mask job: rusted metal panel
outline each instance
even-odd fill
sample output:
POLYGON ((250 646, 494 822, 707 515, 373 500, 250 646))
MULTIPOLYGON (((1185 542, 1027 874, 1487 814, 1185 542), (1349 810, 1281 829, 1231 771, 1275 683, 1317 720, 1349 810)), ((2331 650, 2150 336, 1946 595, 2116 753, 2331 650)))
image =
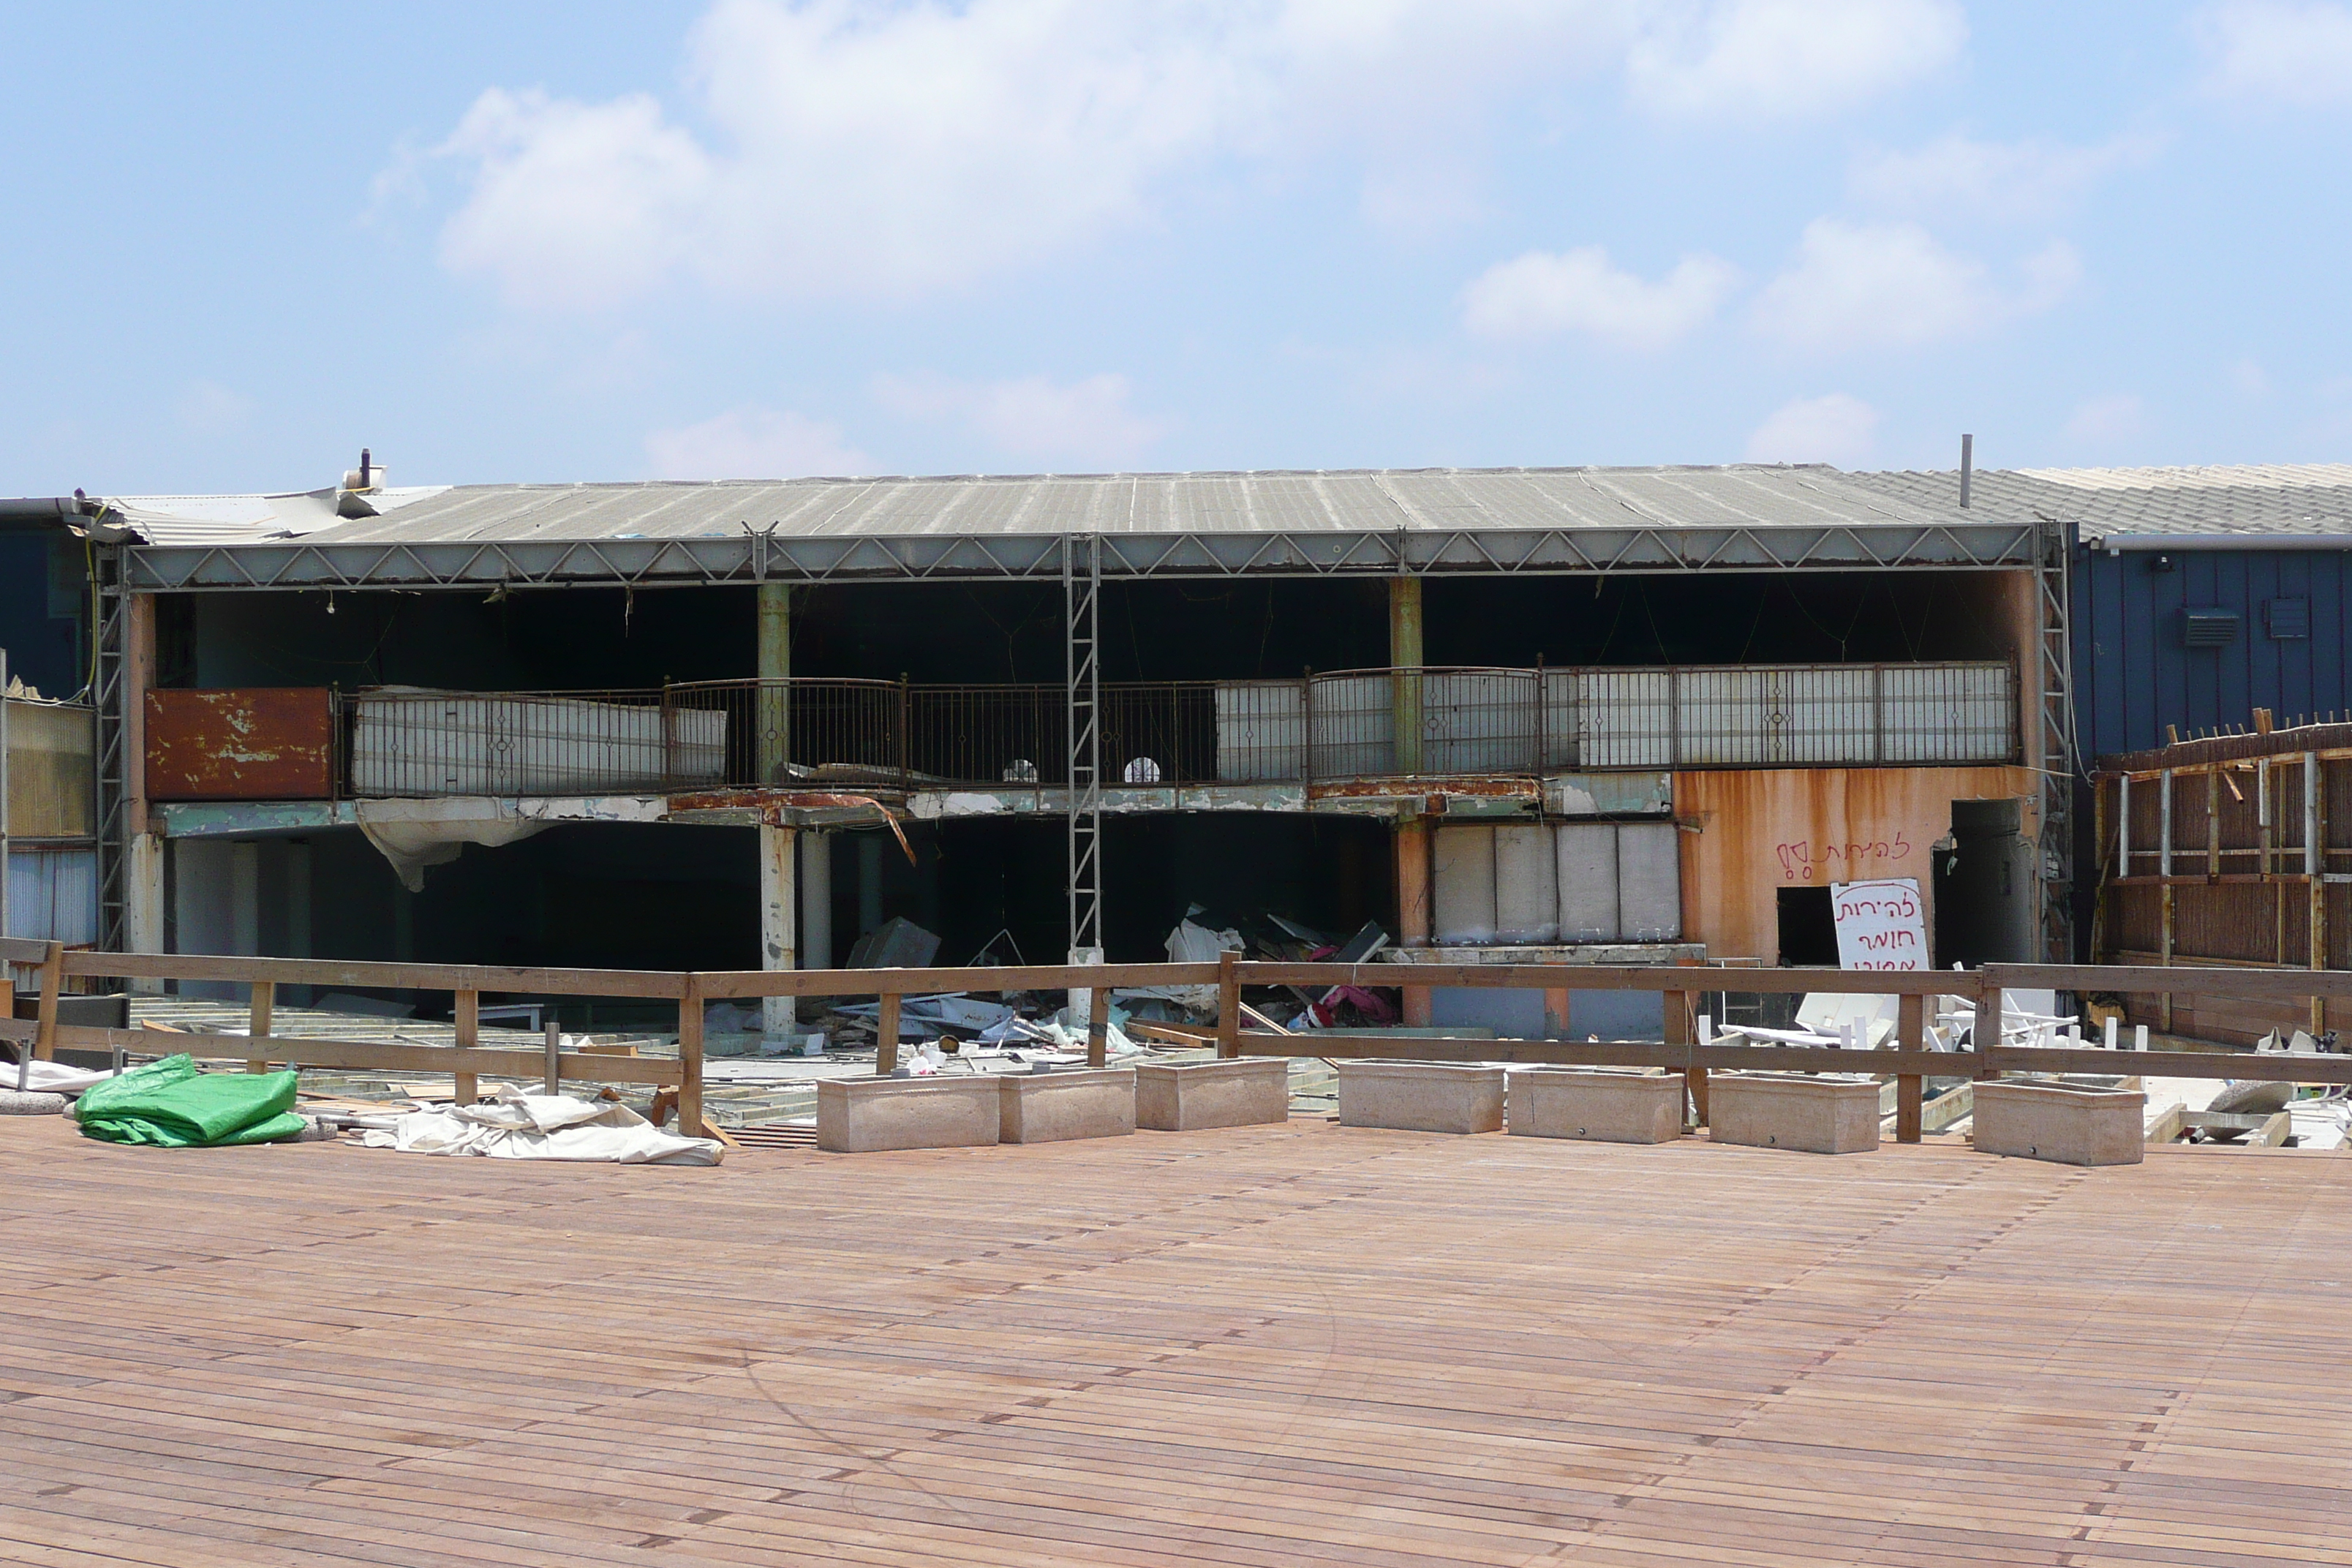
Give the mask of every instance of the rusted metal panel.
POLYGON ((88 838, 93 835, 93 791, 95 741, 91 710, 83 706, 17 700, 6 702, 8 820, 10 834, 22 840, 88 838))
POLYGON ((1311 784, 1306 787, 1309 800, 1366 799, 1383 800, 1446 796, 1486 800, 1517 799, 1534 803, 1542 798, 1540 782, 1523 776, 1507 777, 1451 777, 1438 780, 1397 778, 1354 780, 1311 784))
POLYGON ((210 690, 149 689, 145 706, 146 794, 151 800, 285 800, 330 798, 333 793, 333 732, 330 692, 324 688, 210 690))
POLYGON ((1676 774, 1674 793, 1676 818, 1688 832, 1681 847, 1685 938, 1706 942, 1710 956, 1772 959, 1778 952, 1778 889, 1881 877, 1914 879, 1932 901, 1931 845, 1950 832, 1954 800, 2032 797, 2038 786, 2034 773, 2017 766, 1766 769, 1748 771, 1689 771, 1676 774))

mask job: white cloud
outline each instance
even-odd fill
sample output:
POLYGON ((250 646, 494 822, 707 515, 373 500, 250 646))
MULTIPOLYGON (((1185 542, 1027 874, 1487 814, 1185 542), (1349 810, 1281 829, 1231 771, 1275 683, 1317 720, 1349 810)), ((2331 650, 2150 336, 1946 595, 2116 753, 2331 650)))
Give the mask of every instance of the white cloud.
POLYGON ((2229 367, 2228 374, 2231 387, 2243 397, 2257 398, 2267 396, 2272 389, 2270 379, 2258 361, 2250 356, 2243 356, 2229 367))
POLYGON ((1018 460, 1114 468, 1133 463, 1166 433, 1165 424, 1137 414, 1128 407, 1131 388, 1125 375, 1101 374, 1061 384, 1041 375, 984 384, 963 383, 929 373, 911 376, 877 375, 873 385, 877 401, 898 413, 918 417, 959 419, 996 449, 1018 460))
POLYGON ((1615 0, 1494 0, 1472 8, 1433 0, 976 0, 874 5, 853 0, 716 0, 690 35, 687 92, 693 131, 642 94, 595 104, 497 89, 482 95, 442 150, 472 169, 471 192, 444 232, 445 265, 495 279, 512 303, 559 308, 604 307, 680 275, 737 295, 905 297, 946 289, 1150 219, 1171 178, 1227 158, 1296 159, 1346 140, 1383 170, 1368 186, 1368 211, 1393 218, 1386 191, 1476 132, 1502 92, 1613 58, 1622 32, 1615 0))
POLYGON ((1678 115, 1795 118, 1833 112, 1874 99, 1939 70, 1957 58, 1969 36, 1965 17, 1954 0, 1718 0, 1704 5, 1666 5, 1642 28, 1628 60, 1630 85, 1635 101, 1653 111, 1678 115))
POLYGON ((176 413, 181 424, 192 431, 205 435, 222 435, 243 427, 248 420, 252 406, 250 398, 211 381, 198 381, 189 384, 177 403, 176 413))
POLYGON ((876 467, 864 452, 846 443, 841 426, 789 411, 746 409, 729 412, 693 426, 655 432, 646 437, 646 447, 657 476, 666 479, 786 478, 870 474, 876 467))
POLYGON ((2074 442, 2090 445, 2110 445, 2138 434, 2144 425, 2145 406, 2140 397, 2128 394, 2116 394, 2090 399, 2077 406, 2064 426, 2064 435, 2074 442))
POLYGON ((1770 415, 1749 437, 1746 447, 1747 460, 1758 462, 1823 462, 1844 468, 1853 468, 1868 460, 1880 415, 1869 405, 1846 394, 1834 394, 1790 402, 1770 415))
POLYGON ((2231 0, 2203 11, 2194 26, 2211 66, 2204 86, 2215 95, 2266 105, 2281 103, 2308 108, 2352 98, 2352 7, 2333 0, 2231 0))
POLYGON ((1954 210, 2011 219, 2042 216, 2063 208, 2101 178, 2118 168, 2147 162, 2158 149, 2157 138, 2129 134, 2095 147, 2078 147, 2029 140, 2008 143, 1979 142, 1953 132, 1913 152, 1875 151, 1858 157, 1849 171, 1849 188, 1857 198, 1879 206, 1916 214, 1948 213, 1954 210))
POLYGON ((1756 305, 1757 329, 1794 346, 1816 350, 1910 347, 1969 335, 2054 305, 2080 279, 2079 258, 2063 240, 2020 262, 2016 285, 2004 287, 1978 259, 1950 251, 1915 224, 1859 224, 1825 216, 1807 226, 1795 266, 1766 286, 1756 305))
POLYGON ((1656 283, 1612 268, 1602 247, 1583 247, 1558 255, 1534 251, 1491 267, 1470 284, 1464 295, 1464 322, 1473 331, 1488 337, 1515 338, 1578 331, 1632 348, 1659 348, 1681 337, 1711 319, 1736 284, 1739 274, 1729 263, 1704 255, 1685 258, 1656 283))
POLYGON ((649 285, 695 251, 697 224, 718 184, 714 166, 689 135, 663 122, 661 108, 650 98, 638 94, 593 106, 493 89, 475 103, 444 149, 474 161, 478 170, 471 199, 445 226, 441 259, 455 271, 486 271, 499 277, 511 301, 576 308, 608 305, 649 285))

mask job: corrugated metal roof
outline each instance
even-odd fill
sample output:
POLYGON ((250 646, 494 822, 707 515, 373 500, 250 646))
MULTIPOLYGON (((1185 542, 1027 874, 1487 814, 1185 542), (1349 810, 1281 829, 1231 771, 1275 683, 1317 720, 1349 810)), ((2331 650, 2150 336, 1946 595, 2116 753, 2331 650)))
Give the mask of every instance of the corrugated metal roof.
MULTIPOLYGON (((1977 471, 1972 479, 1973 509, 1998 516, 2036 516, 2074 521, 2087 539, 2120 535, 2339 535, 2352 532, 2352 465, 2317 464, 1977 471)), ((1864 473, 1844 476, 1863 488, 1915 504, 1958 503, 1958 470, 1864 473)))
POLYGON ((1916 527, 1976 521, 1947 498, 1903 495, 1825 467, 1713 467, 1311 471, 431 487, 370 495, 378 517, 339 517, 334 490, 278 496, 114 498, 111 516, 156 547, 219 545, 298 539, 312 545, 709 539, 772 529, 782 537, 1024 536, 1067 534, 1274 534, 1643 527, 1916 527))

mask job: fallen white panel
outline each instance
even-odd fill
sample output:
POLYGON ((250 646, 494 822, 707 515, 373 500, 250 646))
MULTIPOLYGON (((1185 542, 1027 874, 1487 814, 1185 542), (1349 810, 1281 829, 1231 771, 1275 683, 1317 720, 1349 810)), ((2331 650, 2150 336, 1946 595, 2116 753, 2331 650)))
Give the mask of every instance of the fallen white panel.
POLYGON ((362 1121, 362 1144, 420 1153, 543 1161, 715 1165, 722 1159, 723 1146, 712 1140, 681 1137, 662 1131, 621 1104, 506 1090, 491 1102, 426 1110, 362 1121))

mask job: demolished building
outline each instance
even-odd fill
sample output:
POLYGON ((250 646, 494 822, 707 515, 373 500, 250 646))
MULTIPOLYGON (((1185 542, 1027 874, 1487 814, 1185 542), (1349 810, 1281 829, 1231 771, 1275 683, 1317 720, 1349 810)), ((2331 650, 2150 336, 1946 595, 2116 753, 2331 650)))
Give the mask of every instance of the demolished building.
MULTIPOLYGON (((2066 538, 2049 522, 1811 467, 1712 468, 1376 471, 391 488, 373 468, 319 493, 89 500, 70 516, 96 563, 104 939, 136 950, 619 964, 826 966, 895 914, 940 933, 943 961, 1090 951, 1147 957, 1195 904, 1230 920, 1268 910, 1324 930, 1388 929, 1410 1022, 1467 1023, 1486 996, 1411 985, 1414 959, 1834 962, 1829 885, 1883 875, 1918 882, 1941 963, 2023 959, 2064 946, 2046 852, 2065 826, 2066 538), (1990 894, 1939 900, 1955 878, 1990 894)), ((1553 997, 1546 1017, 1483 1019, 1516 1033, 1642 1033, 1621 996, 1553 997)))

